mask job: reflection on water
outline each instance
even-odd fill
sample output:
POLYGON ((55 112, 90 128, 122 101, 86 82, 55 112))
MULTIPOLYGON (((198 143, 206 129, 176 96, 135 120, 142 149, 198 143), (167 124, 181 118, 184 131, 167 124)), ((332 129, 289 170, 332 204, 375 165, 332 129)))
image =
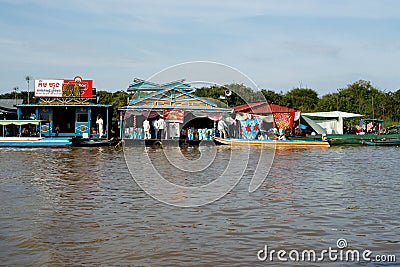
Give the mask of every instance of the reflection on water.
MULTIPOLYGON (((122 151, 106 148, 76 148, 68 150, 20 150, 0 149, 1 168, 0 187, 0 257, 3 265, 114 265, 118 264, 147 265, 220 265, 235 266, 266 264, 258 261, 256 252, 267 244, 273 249, 325 249, 335 247, 337 238, 346 238, 350 247, 361 250, 369 249, 376 253, 396 254, 400 242, 399 173, 399 148, 334 147, 329 149, 277 149, 270 173, 260 188, 251 194, 248 190, 250 180, 257 166, 257 161, 250 160, 242 178, 236 187, 224 197, 214 203, 196 208, 181 208, 166 205, 151 198, 136 185, 127 168, 122 151)), ((187 177, 167 164, 159 164, 160 169, 175 182, 187 185, 202 184, 214 179, 211 174, 187 177)), ((217 148, 218 155, 210 166, 216 173, 225 166, 229 149, 217 148)), ((201 157, 201 151, 195 148, 187 148, 182 151, 186 160, 195 161, 201 157)), ((164 160, 161 149, 150 149, 146 152, 156 163, 164 160)), ((175 160, 182 156, 177 149, 175 160)), ((170 150, 169 157, 174 157, 174 153, 170 150)))

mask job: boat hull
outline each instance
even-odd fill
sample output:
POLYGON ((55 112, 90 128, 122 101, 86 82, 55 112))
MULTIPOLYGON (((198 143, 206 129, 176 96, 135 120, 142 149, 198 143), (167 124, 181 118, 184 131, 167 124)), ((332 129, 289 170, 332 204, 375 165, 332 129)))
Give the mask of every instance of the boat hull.
MULTIPOLYGON (((398 139, 400 138, 400 134, 387 134, 383 135, 369 134, 362 135, 352 134, 327 134, 326 137, 331 146, 340 145, 360 145, 364 144, 364 141, 367 141, 373 139, 398 139)), ((313 141, 322 140, 322 136, 320 135, 314 135, 316 136, 300 137, 289 137, 289 139, 295 139, 300 140, 313 141)))
POLYGON ((73 138, 72 144, 73 146, 78 147, 93 147, 110 146, 114 146, 118 144, 119 140, 117 139, 99 139, 101 138, 96 139, 78 138, 74 139, 73 138))
POLYGON ((71 146, 72 145, 72 141, 68 138, 51 138, 31 137, 2 137, 4 138, 0 138, 0 147, 6 147, 33 148, 37 147, 52 148, 66 148, 71 146))
POLYGON ((254 140, 232 139, 224 139, 217 137, 213 137, 215 143, 221 145, 244 146, 260 146, 283 147, 305 147, 303 148, 316 147, 327 148, 331 145, 325 141, 316 141, 294 140, 254 140))
POLYGON ((216 143, 212 140, 198 140, 176 139, 162 139, 164 140, 158 139, 123 139, 124 145, 127 146, 136 146, 157 147, 164 147, 168 146, 170 147, 183 146, 181 147, 190 146, 210 146, 215 144, 216 143))
POLYGON ((386 140, 379 139, 377 140, 364 140, 363 143, 364 145, 371 146, 400 146, 400 139, 386 140))

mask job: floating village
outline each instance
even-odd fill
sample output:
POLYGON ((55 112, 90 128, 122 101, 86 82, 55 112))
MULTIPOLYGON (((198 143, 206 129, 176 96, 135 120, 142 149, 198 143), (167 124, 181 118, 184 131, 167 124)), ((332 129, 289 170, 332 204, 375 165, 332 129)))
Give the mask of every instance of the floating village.
MULTIPOLYGON (((161 147, 169 144, 190 145, 211 144, 237 146, 248 145, 282 147, 329 147, 335 145, 400 146, 399 126, 385 128, 384 120, 367 118, 362 114, 358 114, 338 111, 305 113, 298 109, 267 102, 248 103, 233 107, 219 105, 214 101, 194 95, 194 88, 183 80, 172 81, 161 84, 135 78, 126 90, 130 93, 135 93, 135 99, 127 99, 126 106, 118 107, 119 118, 113 118, 112 114, 115 107, 111 104, 100 104, 92 81, 78 76, 69 79, 36 79, 34 83, 34 103, 22 103, 22 99, 0 99, 0 147, 49 147, 53 148, 77 146, 113 146, 142 144, 161 147), (345 121, 350 120, 359 120, 352 133, 344 132, 345 121)), ((227 90, 224 97, 229 97, 236 92, 227 90)))

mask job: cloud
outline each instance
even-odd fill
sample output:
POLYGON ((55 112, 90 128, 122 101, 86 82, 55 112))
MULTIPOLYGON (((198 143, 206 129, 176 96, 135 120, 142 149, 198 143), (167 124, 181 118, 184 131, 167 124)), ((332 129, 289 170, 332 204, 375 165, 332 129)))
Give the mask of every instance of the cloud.
POLYGON ((207 0, 197 1, 163 0, 144 1, 114 0, 59 1, 49 0, 0 0, 0 29, 2 33, 0 40, 0 90, 12 87, 28 72, 47 77, 54 75, 58 77, 79 71, 89 73, 100 88, 112 90, 123 89, 133 76, 145 78, 166 67, 188 61, 199 60, 217 61, 238 68, 253 79, 262 87, 288 90, 297 85, 301 79, 304 84, 319 86, 323 88, 335 88, 342 77, 341 85, 351 83, 348 79, 361 73, 366 77, 386 77, 380 80, 385 87, 396 87, 398 80, 395 71, 399 57, 398 48, 400 43, 397 31, 400 3, 395 0, 370 1, 366 0, 336 1, 305 0, 291 1, 287 0, 247 1, 238 0, 224 1, 207 0))

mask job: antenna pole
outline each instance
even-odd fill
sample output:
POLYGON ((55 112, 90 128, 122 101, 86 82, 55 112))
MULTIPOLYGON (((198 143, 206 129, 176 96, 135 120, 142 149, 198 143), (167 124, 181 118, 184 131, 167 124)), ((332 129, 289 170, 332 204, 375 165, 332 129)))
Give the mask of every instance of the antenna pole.
POLYGON ((29 76, 25 76, 27 77, 25 78, 27 82, 28 95, 27 99, 27 103, 29 106, 30 102, 30 88, 29 84, 30 86, 30 81, 32 78, 32 77, 28 75, 29 76))
POLYGON ((15 103, 17 106, 17 90, 20 88, 17 86, 13 88, 14 92, 15 99, 15 103))

